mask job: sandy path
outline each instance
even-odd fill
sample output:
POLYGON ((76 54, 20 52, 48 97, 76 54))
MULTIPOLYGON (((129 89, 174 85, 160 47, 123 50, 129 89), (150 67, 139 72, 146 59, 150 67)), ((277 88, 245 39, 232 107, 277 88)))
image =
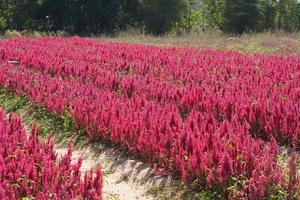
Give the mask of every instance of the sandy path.
MULTIPOLYGON (((110 148, 97 149, 97 154, 91 147, 87 147, 79 150, 74 150, 72 158, 75 162, 78 158, 82 157, 83 161, 81 171, 86 172, 92 168, 100 165, 103 171, 103 175, 104 183, 103 191, 104 199, 109 200, 136 200, 134 199, 143 200, 149 200, 156 199, 146 194, 148 189, 154 186, 158 187, 163 186, 171 180, 166 176, 157 176, 152 168, 148 167, 144 163, 119 155, 120 153, 110 148)), ((58 155, 62 155, 67 152, 67 148, 58 148, 57 146, 56 151, 58 155)))

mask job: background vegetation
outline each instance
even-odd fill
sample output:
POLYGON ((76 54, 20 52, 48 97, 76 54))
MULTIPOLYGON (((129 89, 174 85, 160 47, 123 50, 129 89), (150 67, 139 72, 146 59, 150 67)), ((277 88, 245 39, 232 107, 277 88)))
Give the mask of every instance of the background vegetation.
POLYGON ((136 28, 143 33, 147 33, 155 35, 172 34, 178 34, 190 32, 200 32, 218 29, 223 32, 228 33, 240 34, 246 32, 252 32, 273 31, 279 29, 289 32, 299 31, 300 27, 300 2, 297 0, 125 0, 28 0, 0 0, 0 32, 8 29, 20 31, 24 30, 47 31, 65 31, 72 34, 85 35, 115 34, 130 27, 136 28))

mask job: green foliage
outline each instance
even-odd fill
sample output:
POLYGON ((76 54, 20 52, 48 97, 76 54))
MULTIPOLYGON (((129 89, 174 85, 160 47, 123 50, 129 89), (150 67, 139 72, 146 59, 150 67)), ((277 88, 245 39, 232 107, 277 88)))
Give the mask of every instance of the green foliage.
POLYGON ((148 32, 156 36, 161 35, 169 31, 176 22, 180 20, 184 13, 184 11, 186 7, 186 1, 182 0, 144 0, 143 3, 144 22, 147 33, 148 32))
POLYGON ((140 4, 139 0, 130 0, 126 1, 120 0, 53 0, 9 0, 0 2, 0 16, 2 15, 7 19, 7 28, 17 30, 57 31, 62 30, 77 34, 92 34, 113 33, 117 31, 121 28, 126 28, 127 23, 131 25, 138 21, 138 9, 140 4))
POLYGON ((223 30, 226 32, 233 33, 237 33, 241 34, 245 32, 245 31, 254 30, 259 18, 259 14, 258 0, 225 0, 224 5, 224 9, 223 13, 224 21, 223 30))
POLYGON ((83 35, 114 34, 129 27, 135 27, 140 29, 141 31, 155 35, 160 35, 172 32, 176 33, 206 31, 212 29, 217 29, 222 30, 227 33, 237 33, 265 31, 280 29, 290 32, 300 31, 300 1, 296 0, 125 0, 27 0, 7 0, 5 1, 0 1, 0 31, 3 32, 6 30, 51 32, 52 31, 65 31, 69 33, 83 35))
POLYGON ((186 32, 195 32, 204 31, 209 28, 204 17, 203 13, 199 10, 192 10, 188 12, 187 12, 175 26, 175 30, 177 33, 186 32))
POLYGON ((223 18, 224 6, 225 0, 216 1, 212 0, 204 0, 203 10, 204 16, 205 19, 208 27, 217 28, 222 28, 224 23, 224 16, 223 18))
POLYGON ((7 25, 6 19, 4 17, 0 17, 0 31, 4 31, 7 25))
POLYGON ((61 116, 51 113, 44 107, 42 107, 34 103, 30 102, 26 96, 20 96, 9 90, 5 88, 0 87, 0 106, 8 113, 12 112, 20 115, 28 130, 32 128, 33 124, 37 124, 40 130, 41 135, 39 135, 45 139, 48 138, 47 134, 57 134, 53 136, 55 136, 57 140, 63 142, 59 145, 67 145, 68 139, 73 137, 73 134, 75 131, 78 136, 74 142, 74 146, 80 147, 79 146, 85 143, 85 134, 83 130, 76 129, 74 124, 69 113, 61 116))
POLYGON ((77 0, 79 1, 71 0, 67 0, 63 1, 57 0, 45 0, 44 5, 44 9, 46 13, 46 17, 52 26, 51 29, 58 30, 63 29, 73 33, 77 33, 81 34, 90 33, 96 34, 107 33, 111 33, 115 31, 117 24, 117 18, 119 11, 119 0, 77 0))
POLYGON ((63 126, 65 130, 65 131, 69 131, 74 130, 75 126, 73 121, 71 117, 71 114, 70 113, 66 113, 68 114, 64 114, 66 115, 62 117, 63 121, 63 126))
POLYGON ((142 21, 142 6, 140 0, 129 0, 123 1, 121 0, 120 3, 120 10, 117 21, 119 29, 126 29, 127 26, 133 26, 135 27, 140 25, 142 21))
POLYGON ((242 33, 246 31, 251 32, 280 29, 291 32, 300 30, 300 2, 296 0, 226 0, 204 0, 204 15, 206 20, 210 27, 217 27, 225 32, 232 33, 242 33))
POLYGON ((260 0, 259 2, 260 16, 259 29, 262 30, 274 30, 276 27, 276 19, 278 15, 277 4, 277 0, 260 0))
POLYGON ((299 4, 297 0, 280 0, 279 3, 278 9, 279 9, 278 23, 278 27, 287 31, 295 31, 295 30, 299 29, 299 22, 300 18, 299 17, 299 13, 300 9, 299 4))
POLYGON ((280 187, 273 187, 268 191, 269 195, 269 200, 284 200, 288 199, 288 191, 287 191, 284 189, 280 187))

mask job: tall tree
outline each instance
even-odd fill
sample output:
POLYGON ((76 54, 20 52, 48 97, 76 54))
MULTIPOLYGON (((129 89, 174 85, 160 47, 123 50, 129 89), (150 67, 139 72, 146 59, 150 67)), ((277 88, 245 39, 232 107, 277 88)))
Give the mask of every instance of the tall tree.
POLYGON ((224 7, 224 0, 204 0, 203 10, 204 18, 205 18, 208 25, 213 28, 222 28, 224 23, 223 13, 224 7))
POLYGON ((259 30, 272 30, 276 29, 276 19, 278 15, 278 9, 277 11, 278 5, 278 1, 276 0, 260 0, 260 3, 259 1, 261 15, 260 16, 259 30))
POLYGON ((294 31, 297 29, 298 15, 299 17, 298 10, 298 4, 299 4, 297 0, 280 0, 279 3, 279 8, 278 27, 279 29, 283 29, 287 31, 294 31))
POLYGON ((86 16, 86 23, 88 32, 97 33, 112 33, 118 28, 117 25, 117 18, 119 14, 120 10, 120 5, 119 0, 85 0, 85 3, 84 12, 86 16))
POLYGON ((171 29, 175 22, 179 21, 185 10, 186 6, 186 1, 184 0, 144 0, 143 3, 144 23, 147 31, 152 34, 158 36, 156 35, 161 35, 165 33, 171 29))
POLYGON ((224 25, 223 30, 226 32, 237 33, 241 34, 245 32, 246 31, 250 31, 255 30, 256 26, 258 22, 260 13, 259 11, 258 0, 225 0, 224 5, 223 18, 224 16, 224 25))
POLYGON ((141 1, 139 0, 129 0, 123 1, 121 0, 120 3, 120 8, 118 18, 118 25, 120 29, 126 29, 128 25, 136 27, 140 25, 142 21, 142 12, 141 1))

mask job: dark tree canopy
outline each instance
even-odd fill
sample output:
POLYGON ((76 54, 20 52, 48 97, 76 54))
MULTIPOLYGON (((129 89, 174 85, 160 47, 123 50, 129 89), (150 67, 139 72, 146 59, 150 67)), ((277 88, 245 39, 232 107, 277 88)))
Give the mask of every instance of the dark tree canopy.
POLYGON ((253 30, 257 24, 259 17, 259 15, 258 0, 225 0, 224 7, 224 11, 223 15, 224 19, 224 31, 229 32, 233 32, 241 34, 242 33, 246 31, 244 30, 253 30))
POLYGON ((85 35, 96 34, 114 34, 129 27, 134 27, 142 32, 149 33, 155 35, 160 35, 172 32, 176 33, 193 31, 201 29, 203 31, 210 29, 219 29, 227 33, 234 33, 241 34, 245 32, 256 32, 260 31, 282 29, 286 31, 300 31, 300 2, 297 0, 0 0, 0 32, 7 29, 22 30, 51 31, 63 30, 73 34, 85 35))
POLYGON ((160 35, 169 31, 173 24, 177 21, 179 21, 185 9, 186 4, 184 0, 144 0, 143 10, 144 12, 144 20, 146 28, 147 31, 155 35, 160 35))

